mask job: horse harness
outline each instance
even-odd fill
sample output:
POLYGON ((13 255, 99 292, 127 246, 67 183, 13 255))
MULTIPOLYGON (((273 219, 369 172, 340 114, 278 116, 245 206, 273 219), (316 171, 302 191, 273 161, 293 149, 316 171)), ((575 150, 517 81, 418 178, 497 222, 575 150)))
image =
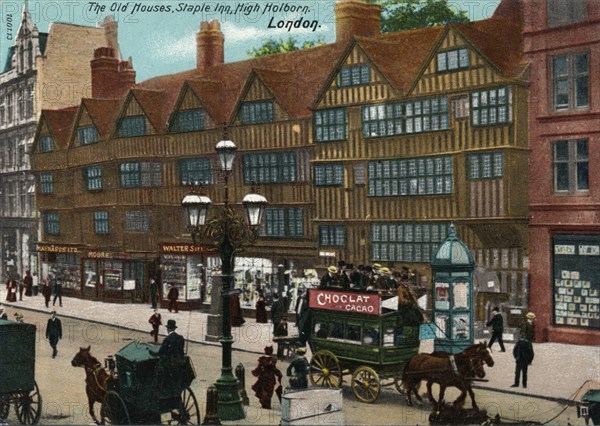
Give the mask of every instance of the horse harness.
POLYGON ((102 370, 104 370, 103 366, 99 363, 97 363, 92 366, 91 367, 87 366, 84 367, 86 372, 87 373, 92 375, 96 384, 98 388, 105 392, 108 390, 105 387, 101 385, 98 379, 98 373, 102 370))

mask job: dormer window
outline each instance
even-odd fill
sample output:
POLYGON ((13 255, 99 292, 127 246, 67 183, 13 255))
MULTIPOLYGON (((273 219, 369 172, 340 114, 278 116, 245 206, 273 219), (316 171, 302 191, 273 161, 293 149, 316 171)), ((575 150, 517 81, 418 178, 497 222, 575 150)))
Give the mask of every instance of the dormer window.
POLYGON ((89 126, 81 127, 78 129, 79 145, 87 145, 99 142, 98 141, 98 134, 95 126, 91 125, 89 126))
POLYGON ((199 131, 204 129, 204 111, 201 109, 194 109, 188 110, 178 111, 175 116, 174 121, 172 125, 171 131, 175 133, 191 132, 195 131, 199 131))
POLYGON ((269 100, 270 101, 262 101, 244 102, 241 106, 239 117, 241 124, 254 124, 265 123, 274 121, 273 102, 269 100))
POLYGON ((142 136, 146 134, 146 121, 145 116, 141 115, 131 116, 123 117, 120 121, 118 127, 117 133, 117 137, 129 137, 142 136))
POLYGON ((44 153, 53 151, 54 149, 54 142, 52 137, 48 135, 44 135, 46 136, 41 136, 39 139, 39 146, 40 152, 44 153))
POLYGON ((340 87, 355 86, 368 84, 371 82, 370 67, 367 65, 357 65, 344 67, 340 70, 338 77, 338 84, 340 87))
POLYGON ((465 69, 469 67, 469 51, 465 48, 460 49, 455 49, 437 53, 437 71, 440 72, 452 71, 461 69, 465 69))

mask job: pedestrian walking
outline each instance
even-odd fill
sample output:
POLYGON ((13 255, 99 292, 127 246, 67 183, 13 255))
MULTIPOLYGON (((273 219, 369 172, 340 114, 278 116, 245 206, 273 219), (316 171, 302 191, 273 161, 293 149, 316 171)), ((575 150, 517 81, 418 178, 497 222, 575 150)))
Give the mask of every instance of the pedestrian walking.
POLYGON ((45 303, 45 307, 48 308, 52 293, 52 289, 50 281, 46 276, 46 279, 44 280, 43 285, 41 291, 44 298, 45 303))
POLYGON ((158 343, 159 328, 162 324, 161 315, 158 310, 159 309, 155 309, 153 315, 149 318, 148 322, 152 325, 152 330, 150 333, 154 340, 154 343, 158 343))
POLYGON ((305 356, 306 352, 306 347, 299 347, 296 351, 296 355, 286 370, 286 374, 289 378, 290 388, 300 390, 308 388, 308 380, 307 378, 310 373, 310 366, 305 356))
POLYGON ((54 307, 57 299, 58 297, 60 307, 62 307, 62 281, 60 278, 56 278, 53 282, 52 288, 54 297, 53 298, 53 305, 54 307))
MULTIPOLYGON (((284 314, 279 322, 276 327, 274 333, 274 337, 288 337, 288 329, 287 314, 284 314)), ((283 359, 284 353, 284 345, 278 342, 277 351, 277 359, 283 359)))
POLYGON ((152 310, 157 308, 157 303, 158 285, 153 277, 150 279, 149 290, 152 310))
POLYGON ((271 401, 274 390, 277 394, 278 398, 281 399, 282 388, 281 384, 282 374, 276 365, 278 360, 273 355, 273 346, 268 346, 264 348, 265 355, 258 358, 258 366, 251 372, 254 377, 258 377, 251 389, 255 392, 255 395, 259 400, 263 409, 271 409, 271 401), (277 383, 277 379, 279 382, 279 387, 275 391, 275 386, 277 383))
POLYGON ((492 327, 492 334, 487 347, 491 349, 494 342, 497 340, 500 346, 501 352, 506 352, 503 341, 503 318, 500 312, 500 308, 496 306, 492 311, 492 316, 488 322, 486 323, 486 327, 492 327))
POLYGON ((7 294, 6 299, 7 302, 16 302, 17 284, 15 280, 13 278, 11 274, 9 274, 8 279, 6 283, 7 294))
POLYGON ((235 289, 230 293, 230 297, 229 301, 230 305, 230 323, 232 327, 240 327, 245 323, 245 319, 243 318, 243 314, 240 302, 240 298, 241 290, 239 289, 235 289))
POLYGON ((258 295, 258 299, 257 297, 255 308, 256 306, 256 322, 259 323, 267 323, 268 319, 266 309, 266 302, 264 296, 263 290, 259 290, 258 295))
POLYGON ((27 270, 23 279, 23 283, 25 288, 25 296, 32 296, 33 280, 33 279, 29 270, 27 270))
POLYGON ((46 336, 52 349, 52 358, 56 357, 58 352, 57 347, 58 342, 62 337, 62 326, 61 321, 56 315, 56 311, 52 311, 50 319, 48 319, 46 330, 46 336))
POLYGON ((179 291, 175 284, 171 284, 171 285, 168 292, 167 297, 169 304, 168 308, 169 312, 175 311, 175 313, 178 313, 178 306, 177 302, 179 295, 179 291))
POLYGON ((510 387, 518 387, 521 374, 522 374, 522 387, 527 389, 528 367, 532 362, 534 358, 534 354, 533 347, 531 343, 524 334, 521 334, 519 341, 515 345, 513 352, 516 364, 514 382, 510 387))
POLYGON ((22 301, 23 299, 24 285, 23 280, 19 280, 17 283, 18 287, 19 299, 19 301, 22 301))
POLYGON ((273 303, 271 307, 271 320, 273 324, 273 335, 275 335, 275 331, 283 316, 284 312, 283 305, 279 299, 278 294, 274 292, 273 297, 273 303))

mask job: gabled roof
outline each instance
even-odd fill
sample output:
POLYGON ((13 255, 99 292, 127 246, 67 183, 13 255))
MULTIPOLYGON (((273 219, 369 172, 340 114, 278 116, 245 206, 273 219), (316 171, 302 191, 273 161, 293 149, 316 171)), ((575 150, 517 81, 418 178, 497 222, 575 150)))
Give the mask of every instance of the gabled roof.
POLYGON ((75 118, 79 109, 78 105, 68 108, 57 110, 43 110, 42 115, 45 119, 51 134, 58 149, 59 148, 64 148, 67 146, 72 130, 75 118))
POLYGON ((221 106, 221 99, 223 95, 223 87, 220 82, 206 79, 198 80, 187 80, 185 84, 198 98, 214 122, 220 125, 226 122, 228 117, 224 113, 223 109, 221 106))
POLYGON ((146 116, 154 128, 156 132, 162 132, 165 130, 170 109, 166 109, 164 99, 165 93, 161 90, 154 90, 134 88, 130 92, 143 110, 146 116))
POLYGON ((106 137, 110 135, 114 127, 115 121, 118 115, 122 102, 121 100, 101 99, 82 99, 82 108, 84 107, 87 111, 91 119, 95 126, 100 138, 106 137))

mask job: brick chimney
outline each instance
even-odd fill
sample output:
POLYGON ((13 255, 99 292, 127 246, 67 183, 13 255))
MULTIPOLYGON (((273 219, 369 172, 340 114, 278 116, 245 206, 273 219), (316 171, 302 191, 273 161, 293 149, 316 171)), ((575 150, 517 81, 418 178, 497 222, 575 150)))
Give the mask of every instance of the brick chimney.
POLYGON ((126 93, 135 83, 135 72, 130 61, 119 61, 113 48, 109 47, 102 47, 94 50, 94 58, 91 62, 92 86, 92 98, 117 99, 123 97, 126 93))
POLYGON ((197 42, 197 68, 200 69, 206 68, 218 64, 224 63, 224 36, 220 28, 220 24, 217 20, 213 20, 206 22, 201 22, 200 26, 200 30, 197 34, 196 38, 197 42))
POLYGON ((374 36, 380 34, 381 5, 371 3, 366 0, 338 0, 335 4, 336 28, 336 42, 343 42, 348 40, 353 36, 374 36))
POLYGON ((120 51, 118 41, 118 23, 114 20, 113 16, 108 15, 101 24, 105 34, 106 46, 114 49, 115 54, 117 59, 120 59, 120 51))

